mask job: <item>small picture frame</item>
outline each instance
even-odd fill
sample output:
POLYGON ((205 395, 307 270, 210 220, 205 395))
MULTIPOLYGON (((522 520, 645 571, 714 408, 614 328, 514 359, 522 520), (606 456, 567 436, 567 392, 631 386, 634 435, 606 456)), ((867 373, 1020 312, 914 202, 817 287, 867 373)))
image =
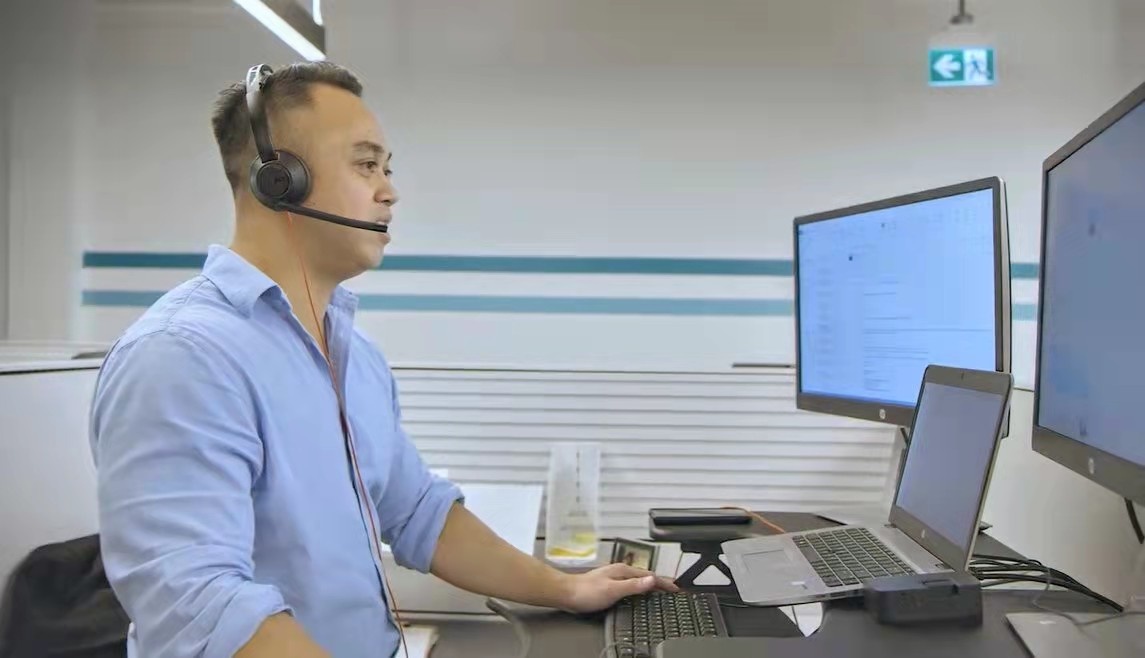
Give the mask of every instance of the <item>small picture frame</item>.
POLYGON ((614 542, 611 559, 611 563, 623 563, 643 569, 655 571, 659 549, 657 544, 627 539, 617 538, 614 542))

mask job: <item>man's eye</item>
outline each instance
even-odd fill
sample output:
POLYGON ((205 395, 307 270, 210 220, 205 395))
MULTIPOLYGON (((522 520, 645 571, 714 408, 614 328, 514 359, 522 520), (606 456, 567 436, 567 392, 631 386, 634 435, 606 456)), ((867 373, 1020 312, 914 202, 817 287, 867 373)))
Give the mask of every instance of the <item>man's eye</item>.
POLYGON ((369 170, 371 173, 377 170, 379 163, 373 160, 365 161, 359 164, 369 170))
POLYGON ((393 175, 393 170, 389 169, 387 169, 383 172, 385 176, 389 177, 393 175))

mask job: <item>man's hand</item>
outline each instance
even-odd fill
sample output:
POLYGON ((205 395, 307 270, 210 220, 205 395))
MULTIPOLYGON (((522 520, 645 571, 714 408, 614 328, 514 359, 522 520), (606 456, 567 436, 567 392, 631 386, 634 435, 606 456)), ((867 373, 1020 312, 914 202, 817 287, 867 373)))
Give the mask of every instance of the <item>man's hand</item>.
POLYGON ((567 600, 562 606, 566 611, 578 613, 588 613, 609 608, 623 598, 655 590, 676 592, 680 589, 668 578, 657 576, 649 571, 620 563, 614 563, 589 572, 568 577, 568 587, 567 600))
POLYGON ((612 564, 586 573, 575 575, 566 574, 543 562, 514 548, 494 533, 462 505, 454 504, 449 512, 432 560, 431 572, 454 586, 487 596, 537 606, 555 608, 577 613, 588 613, 609 608, 622 598, 654 590, 679 591, 669 579, 656 577, 652 572, 620 563, 612 564))

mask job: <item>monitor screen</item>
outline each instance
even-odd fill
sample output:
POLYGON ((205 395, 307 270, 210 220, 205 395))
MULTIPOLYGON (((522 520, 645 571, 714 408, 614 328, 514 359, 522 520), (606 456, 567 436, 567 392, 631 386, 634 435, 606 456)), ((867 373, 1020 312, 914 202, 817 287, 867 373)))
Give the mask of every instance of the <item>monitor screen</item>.
POLYGON ((1145 399, 1145 304, 1141 289, 1145 276, 1145 104, 1141 104, 1047 172, 1038 384, 1039 394, 1035 424, 1136 465, 1145 467, 1145 436, 1139 407, 1145 399))
POLYGON ((981 189, 937 198, 797 224, 799 394, 812 394, 880 405, 914 407, 925 368, 931 364, 995 371, 998 365, 996 202, 994 189, 981 189))
POLYGON ((928 382, 921 395, 895 505, 963 552, 968 551, 984 497, 986 481, 995 452, 1000 421, 1005 409, 1006 397, 1001 394, 928 382))

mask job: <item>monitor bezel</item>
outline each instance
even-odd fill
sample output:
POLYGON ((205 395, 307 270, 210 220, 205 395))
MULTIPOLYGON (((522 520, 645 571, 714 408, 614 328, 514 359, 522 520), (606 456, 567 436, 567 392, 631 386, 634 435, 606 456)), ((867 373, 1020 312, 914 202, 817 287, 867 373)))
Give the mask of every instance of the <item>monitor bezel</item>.
POLYGON ((994 209, 995 323, 995 372, 1009 372, 1011 367, 1011 282, 1007 206, 1005 184, 1001 177, 993 176, 833 210, 798 217, 793 221, 794 255, 793 263, 796 370, 796 405, 798 409, 883 423, 909 428, 917 402, 909 404, 882 403, 804 391, 802 379, 802 341, 800 325, 799 228, 807 224, 986 190, 992 191, 994 209))
MULTIPOLYGON (((1139 465, 1094 446, 1057 432, 1040 424, 1042 351, 1045 303, 1039 303, 1034 381, 1032 448, 1036 452, 1121 496, 1145 505, 1145 465, 1139 465)), ((1051 171, 1127 115, 1145 102, 1145 85, 1143 83, 1044 161, 1042 175, 1042 208, 1039 266, 1039 300, 1044 299, 1049 201, 1049 179, 1051 171)))

